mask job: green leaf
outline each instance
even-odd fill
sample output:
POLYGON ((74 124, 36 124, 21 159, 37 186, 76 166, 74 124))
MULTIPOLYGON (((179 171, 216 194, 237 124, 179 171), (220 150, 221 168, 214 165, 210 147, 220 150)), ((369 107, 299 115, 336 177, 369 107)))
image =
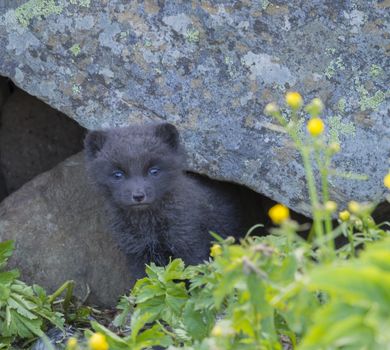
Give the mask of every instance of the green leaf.
POLYGON ((9 286, 1 284, 0 285, 0 306, 9 299, 10 294, 11 292, 9 286))
MULTIPOLYGON (((29 339, 38 336, 43 336, 42 328, 44 320, 51 322, 57 326, 62 328, 63 321, 61 315, 52 311, 47 299, 46 294, 42 288, 38 286, 30 287, 18 279, 19 273, 16 269, 4 272, 0 272, 0 332, 1 336, 0 341, 3 344, 7 344, 8 340, 23 338, 29 339)), ((0 264, 3 268, 11 255, 13 251, 14 245, 12 241, 0 242, 0 264)))
POLYGON ((153 263, 149 264, 151 265, 146 265, 146 273, 149 279, 154 280, 159 280, 159 277, 162 273, 164 269, 164 267, 162 267, 158 266, 153 263))
POLYGON ((137 349, 141 350, 149 347, 156 346, 160 346, 167 347, 172 344, 172 339, 166 334, 161 331, 161 326, 157 324, 150 328, 144 331, 138 335, 136 339, 136 343, 133 349, 137 349))
POLYGON ((30 338, 34 336, 42 336, 43 332, 41 331, 42 321, 39 319, 31 320, 21 315, 14 309, 9 309, 10 314, 9 319, 10 320, 8 326, 4 321, 1 325, 1 330, 0 334, 7 337, 17 335, 23 338, 30 338))
POLYGON ((102 325, 95 321, 92 321, 91 324, 92 328, 97 332, 99 332, 105 335, 109 344, 110 348, 115 349, 127 349, 128 347, 126 340, 120 337, 102 325))
POLYGON ((32 288, 35 295, 43 302, 45 302, 47 299, 47 294, 45 290, 40 286, 36 284, 34 284, 32 288))
POLYGON ((188 298, 187 289, 186 291, 185 283, 178 283, 174 284, 170 284, 168 287, 167 285, 166 296, 166 305, 170 307, 173 311, 174 313, 179 314, 184 306, 188 298))
POLYGON ((337 344, 340 346, 354 346, 358 349, 371 349, 374 342, 374 334, 372 330, 365 322, 365 318, 367 314, 367 310, 361 308, 340 303, 335 303, 324 307, 317 313, 314 324, 302 341, 299 350, 316 350, 320 348, 332 348, 337 344))
POLYGON ((161 286, 152 284, 147 285, 145 284, 138 288, 138 291, 136 297, 136 303, 138 304, 143 303, 146 301, 165 294, 165 290, 161 286))
POLYGON ((164 296, 159 296, 148 300, 142 304, 138 304, 137 307, 138 310, 142 310, 143 313, 148 313, 150 316, 152 320, 154 320, 158 318, 165 307, 165 296, 163 295, 164 296))
POLYGON ((142 313, 141 315, 141 311, 142 310, 138 309, 133 313, 131 321, 131 337, 134 343, 136 342, 136 338, 141 329, 151 320, 152 316, 151 314, 147 313, 142 313))
POLYGON ((211 328, 214 324, 215 320, 215 313, 208 309, 201 310, 197 310, 195 302, 190 299, 186 304, 183 311, 182 320, 186 330, 192 338, 196 340, 200 340, 206 337, 210 332, 211 328))
POLYGON ((9 328, 11 324, 11 312, 10 307, 8 304, 6 307, 5 315, 6 313, 5 319, 5 323, 7 328, 9 328))
POLYGON ((242 278, 242 272, 239 270, 235 269, 226 273, 221 280, 214 291, 215 304, 218 309, 222 303, 224 299, 227 295, 232 293, 237 284, 242 278))
POLYGON ((27 285, 23 282, 18 280, 14 280, 16 281, 11 285, 11 291, 21 295, 23 295, 27 297, 33 297, 34 295, 32 287, 27 285))
POLYGON ((8 303, 11 309, 16 309, 17 313, 31 320, 36 319, 37 319, 37 317, 34 313, 30 312, 28 308, 25 307, 30 305, 30 309, 34 309, 36 307, 33 303, 27 302, 20 297, 16 295, 13 295, 9 298, 8 303))
POLYGON ((12 271, 2 272, 0 274, 0 285, 3 284, 3 285, 8 284, 9 284, 19 277, 19 272, 16 270, 10 270, 12 271))
POLYGON ((312 272, 310 276, 311 283, 310 284, 312 289, 320 289, 342 298, 351 303, 364 302, 379 304, 382 309, 390 311, 390 273, 386 273, 382 270, 373 266, 352 266, 328 267, 321 267, 312 272))
POLYGON ((182 280, 186 278, 183 273, 185 268, 184 262, 180 259, 175 259, 167 265, 164 272, 159 278, 162 282, 166 283, 173 280, 182 280))
POLYGON ((14 242, 11 240, 7 240, 9 241, 0 242, 0 266, 3 267, 3 266, 7 261, 8 258, 12 255, 14 248, 14 242))
POLYGON ((130 311, 133 309, 133 305, 129 297, 123 296, 122 296, 117 306, 117 309, 122 311, 114 318, 113 323, 114 327, 121 327, 125 326, 126 323, 129 318, 130 311))
POLYGON ((266 291, 266 286, 264 282, 254 273, 250 273, 247 277, 247 286, 249 293, 251 302, 256 312, 260 312, 260 311, 264 305, 266 305, 265 295, 266 291))
POLYGON ((384 270, 390 274, 390 244, 383 244, 384 242, 382 241, 375 244, 373 244, 365 251, 361 254, 360 261, 371 264, 376 266, 382 270, 384 270))

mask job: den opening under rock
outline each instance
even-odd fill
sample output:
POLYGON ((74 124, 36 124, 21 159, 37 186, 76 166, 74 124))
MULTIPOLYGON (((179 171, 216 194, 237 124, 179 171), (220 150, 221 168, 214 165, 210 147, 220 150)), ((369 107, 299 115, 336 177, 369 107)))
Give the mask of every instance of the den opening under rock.
MULTIPOLYGON (((1 239, 14 239, 16 244, 16 250, 11 260, 11 265, 18 268, 27 282, 39 284, 52 291, 65 280, 76 280, 75 294, 82 299, 88 296, 88 301, 100 305, 114 305, 119 295, 129 289, 129 280, 122 277, 126 275, 131 276, 131 271, 106 226, 103 200, 91 185, 91 181, 85 173, 84 158, 82 152, 85 129, 72 119, 14 85, 11 80, 1 76, 0 81, 1 90, 0 101, 1 110, 0 147, 1 183, 0 224, 2 228, 1 239)), ((242 203, 250 212, 251 224, 263 223, 268 228, 271 224, 267 214, 274 201, 243 186, 235 184, 239 191, 242 203)), ((292 211, 292 216, 301 222, 309 221, 303 216, 292 211)), ((206 179, 206 176, 191 172, 192 176, 206 179)), ((209 184, 218 183, 217 180, 208 179, 209 184)), ((259 228, 256 232, 263 235, 264 230, 259 228)))
MULTIPOLYGON (((88 301, 100 305, 114 305, 119 295, 128 289, 130 279, 124 279, 123 275, 131 276, 131 270, 126 263, 126 259, 113 240, 104 220, 105 214, 104 201, 92 186, 85 172, 84 158, 82 152, 85 129, 72 119, 14 85, 11 80, 1 76, 0 81, 1 92, 0 97, 1 116, 0 141, 0 197, 3 201, 0 205, 0 225, 2 225, 2 239, 13 239, 16 243, 16 250, 11 260, 11 265, 19 268, 27 282, 40 284, 52 291, 65 280, 76 280, 75 295, 81 298, 88 296, 88 301)), ((265 229, 257 229, 256 233, 262 234, 272 226, 267 212, 276 202, 243 186, 236 184, 240 191, 242 202, 251 213, 253 225, 260 223, 265 224, 265 229)), ((373 215, 379 219, 384 219, 388 213, 388 205, 384 202, 373 215)), ((302 224, 312 221, 302 215, 291 210, 291 217, 302 224)), ((192 172, 195 177, 207 177, 192 172)), ((301 235, 306 236, 308 232, 302 231, 301 235)), ((211 183, 219 181, 208 179, 211 183)))
POLYGON ((84 129, 74 121, 62 113, 52 108, 40 100, 15 86, 9 79, 0 76, 0 162, 1 180, 0 199, 12 193, 39 174, 49 170, 65 159, 82 150, 82 144, 84 129))

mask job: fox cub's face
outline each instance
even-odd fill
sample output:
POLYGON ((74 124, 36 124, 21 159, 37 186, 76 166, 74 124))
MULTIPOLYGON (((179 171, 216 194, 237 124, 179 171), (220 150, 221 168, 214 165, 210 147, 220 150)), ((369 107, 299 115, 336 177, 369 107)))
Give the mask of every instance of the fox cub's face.
POLYGON ((92 131, 87 134, 85 141, 85 147, 87 162, 87 168, 90 175, 95 181, 104 194, 118 206, 125 209, 130 208, 138 209, 150 207, 167 197, 174 188, 176 179, 183 173, 185 165, 184 153, 180 145, 178 132, 174 126, 167 123, 142 126, 136 126, 98 131, 92 131))

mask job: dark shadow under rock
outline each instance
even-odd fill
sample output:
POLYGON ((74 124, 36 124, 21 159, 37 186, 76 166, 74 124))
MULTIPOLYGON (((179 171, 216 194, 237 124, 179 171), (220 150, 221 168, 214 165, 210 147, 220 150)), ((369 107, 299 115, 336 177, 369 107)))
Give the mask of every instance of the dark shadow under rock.
POLYGON ((0 77, 0 110, 7 100, 10 94, 11 93, 9 83, 10 85, 9 79, 4 77, 0 77))
POLYGON ((0 162, 8 193, 13 192, 25 183, 41 173, 49 170, 65 159, 81 150, 84 131, 76 122, 34 97, 17 88, 8 98, 2 109, 2 116, 0 134, 0 162))
POLYGON ((385 229, 390 230, 390 203, 386 201, 379 204, 374 211, 372 217, 373 215, 374 221, 378 224, 383 224, 382 228, 385 229))

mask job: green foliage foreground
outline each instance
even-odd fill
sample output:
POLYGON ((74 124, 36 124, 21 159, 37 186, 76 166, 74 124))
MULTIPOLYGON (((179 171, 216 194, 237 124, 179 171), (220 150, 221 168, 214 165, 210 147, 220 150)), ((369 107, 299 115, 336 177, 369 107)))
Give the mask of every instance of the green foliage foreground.
POLYGON ((16 270, 12 270, 4 271, 8 259, 12 254, 14 247, 12 241, 0 242, 0 349, 7 348, 18 339, 28 339, 44 335, 43 331, 48 322, 62 329, 63 321, 62 315, 53 311, 51 304, 51 298, 47 296, 45 291, 37 285, 29 286, 17 279, 20 273, 16 270))
MULTIPOLYGON (((390 349, 390 232, 374 222, 371 215, 374 204, 350 202, 348 210, 339 213, 339 223, 335 228, 334 221, 337 205, 329 199, 328 176, 347 176, 331 169, 331 157, 341 149, 339 145, 327 140, 324 123, 319 117, 323 105, 317 98, 304 108, 310 116, 306 134, 301 130, 306 120, 300 111, 303 102, 299 93, 288 94, 286 101, 291 108, 290 113, 282 113, 276 105, 270 104, 266 109, 291 137, 302 157, 305 168, 314 224, 306 241, 297 234, 305 228, 290 220, 288 209, 280 204, 271 209, 270 216, 277 226, 267 237, 253 237, 249 234, 239 243, 230 238, 223 240, 214 234, 217 243, 211 248, 211 260, 200 265, 186 267, 180 259, 173 260, 168 266, 159 267, 152 264, 146 268, 147 276, 137 282, 130 294, 121 298, 118 307, 119 312, 110 329, 95 321, 91 322, 91 329, 85 332, 85 339, 71 338, 66 347, 70 350, 84 349, 101 350, 139 350, 156 346, 172 349, 202 350, 267 349, 329 350, 336 349, 351 350, 355 349, 382 350, 390 349), (336 249, 334 240, 340 237, 347 243, 336 249)), ((31 288, 20 282, 16 271, 0 272, 0 347, 6 348, 13 341, 41 335, 45 319, 60 327, 61 319, 50 307, 55 295, 48 298, 42 289, 36 286, 31 288)), ((4 268, 6 260, 12 250, 9 241, 0 245, 0 267, 4 268)), ((390 188, 390 173, 385 177, 384 185, 390 188)), ((361 176, 347 175, 355 180, 361 176)))
POLYGON ((148 276, 138 282, 129 297, 123 297, 119 305, 123 311, 116 319, 117 324, 125 327, 128 314, 132 314, 130 335, 121 339, 95 322, 92 327, 106 336, 111 349, 143 349, 148 346, 159 344, 163 346, 173 345, 170 349, 283 349, 283 343, 302 350, 325 349, 390 349, 390 237, 368 245, 366 250, 356 259, 335 261, 331 264, 317 264, 313 260, 306 244, 290 245, 285 237, 274 235, 263 238, 248 238, 240 245, 233 245, 226 242, 222 243, 222 253, 212 262, 194 267, 185 268, 181 260, 174 260, 165 268, 152 265, 146 269, 148 276), (187 289, 186 284, 187 279, 191 280, 187 289))

